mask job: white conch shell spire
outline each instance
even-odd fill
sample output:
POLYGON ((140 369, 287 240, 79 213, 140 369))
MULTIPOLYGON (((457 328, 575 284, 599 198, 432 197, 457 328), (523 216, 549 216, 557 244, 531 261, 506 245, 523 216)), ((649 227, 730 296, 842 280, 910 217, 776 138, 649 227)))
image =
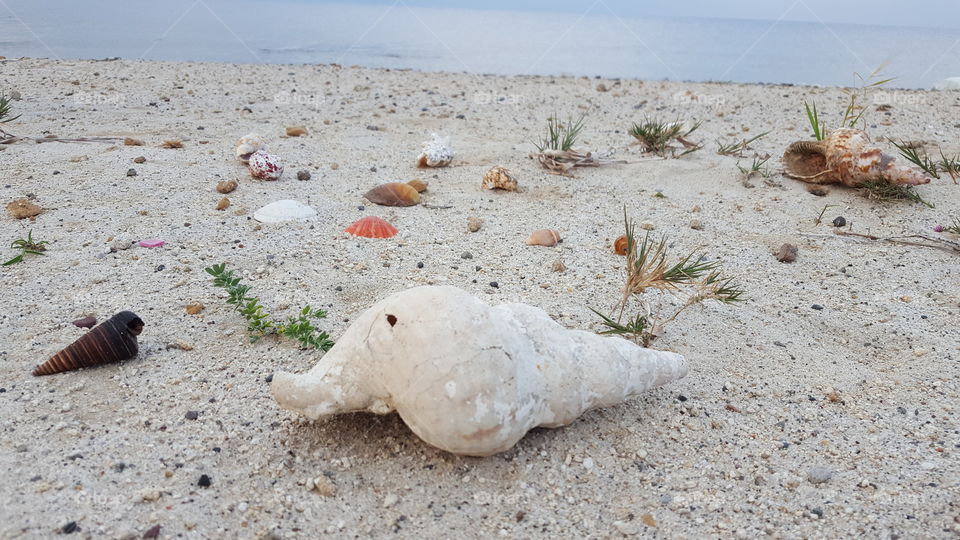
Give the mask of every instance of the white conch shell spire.
POLYGON ((261 136, 255 133, 250 133, 238 140, 235 154, 237 159, 243 163, 247 163, 252 155, 259 151, 267 151, 267 145, 261 136))
POLYGON ((445 167, 450 164, 455 156, 455 153, 449 144, 449 139, 433 132, 431 140, 424 143, 422 151, 417 160, 418 167, 429 167, 433 168, 440 167, 445 167))
POLYGON ((487 456, 509 449, 531 429, 538 426, 556 427, 568 424, 589 409, 617 404, 637 393, 681 378, 687 374, 686 360, 678 354, 642 348, 624 339, 562 328, 541 309, 522 304, 505 304, 493 307, 455 287, 422 286, 396 293, 372 306, 358 318, 314 368, 304 375, 276 373, 272 385, 273 395, 283 408, 295 410, 311 418, 353 411, 366 411, 383 414, 396 410, 413 432, 431 445, 457 454, 487 456))

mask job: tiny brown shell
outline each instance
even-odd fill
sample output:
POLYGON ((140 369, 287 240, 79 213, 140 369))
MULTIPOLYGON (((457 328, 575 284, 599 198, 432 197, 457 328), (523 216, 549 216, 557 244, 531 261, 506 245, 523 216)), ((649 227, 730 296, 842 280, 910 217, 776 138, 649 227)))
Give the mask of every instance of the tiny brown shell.
POLYGON ((613 245, 615 253, 619 255, 626 255, 627 253, 628 242, 626 236, 622 235, 615 240, 613 245))
POLYGON ((35 368, 33 376, 48 375, 127 360, 136 356, 138 348, 137 338, 145 323, 133 312, 123 311, 97 326, 43 363, 35 368))
POLYGON ((394 182, 381 185, 374 188, 367 192, 364 197, 373 203, 386 206, 412 206, 420 203, 420 195, 415 188, 405 183, 394 182))
POLYGON ((496 166, 487 171, 484 176, 481 187, 484 189, 499 189, 514 192, 518 190, 518 183, 507 168, 496 166))
POLYGON ((415 189, 419 193, 426 191, 428 187, 428 182, 421 179, 414 179, 406 183, 415 189))
POLYGON ((559 233, 557 230, 547 229, 542 229, 533 231, 526 241, 526 245, 554 246, 562 240, 559 233))

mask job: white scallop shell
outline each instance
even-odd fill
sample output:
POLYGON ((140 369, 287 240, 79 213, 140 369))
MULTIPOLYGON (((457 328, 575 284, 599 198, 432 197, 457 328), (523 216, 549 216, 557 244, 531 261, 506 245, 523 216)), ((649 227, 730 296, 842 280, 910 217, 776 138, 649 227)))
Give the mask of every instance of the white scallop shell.
POLYGON ((237 159, 242 162, 247 163, 251 155, 258 151, 267 151, 267 146, 261 136, 255 133, 250 133, 238 140, 235 154, 237 159))
POLYGON ((277 223, 289 221, 300 221, 307 220, 317 215, 317 212, 311 207, 294 200, 278 200, 263 207, 254 212, 253 216, 256 221, 263 223, 277 223))

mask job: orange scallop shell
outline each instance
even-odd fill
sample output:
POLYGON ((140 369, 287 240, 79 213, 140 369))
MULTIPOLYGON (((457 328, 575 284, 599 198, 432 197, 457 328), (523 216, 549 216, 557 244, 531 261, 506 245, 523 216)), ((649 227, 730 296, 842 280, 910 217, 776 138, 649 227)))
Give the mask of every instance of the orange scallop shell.
POLYGON ((562 240, 559 233, 557 230, 547 229, 541 229, 539 230, 533 231, 526 241, 526 245, 537 245, 550 247, 555 245, 562 240))
POLYGON ((412 206, 420 203, 420 195, 416 188, 405 183, 395 182, 381 185, 374 188, 367 192, 364 196, 367 199, 376 204, 388 206, 412 206))
POLYGON ((386 221, 378 217, 372 216, 367 216, 354 223, 344 230, 345 232, 357 236, 369 238, 390 238, 397 234, 398 230, 386 221))
POLYGON ((137 337, 145 324, 134 312, 122 311, 100 324, 40 365, 35 368, 32 374, 36 376, 48 375, 126 360, 136 356, 138 349, 137 337))
POLYGON ((626 236, 622 235, 616 239, 613 245, 615 253, 619 255, 626 255, 627 253, 628 242, 626 236))

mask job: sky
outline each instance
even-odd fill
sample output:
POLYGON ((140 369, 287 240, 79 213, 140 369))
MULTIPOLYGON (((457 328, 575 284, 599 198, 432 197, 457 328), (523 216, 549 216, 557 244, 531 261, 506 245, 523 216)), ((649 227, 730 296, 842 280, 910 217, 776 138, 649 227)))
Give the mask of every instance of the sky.
MULTIPOLYGON (((799 21, 875 25, 960 28, 960 0, 822 0, 662 0, 652 1, 630 0, 397 0, 411 6, 536 11, 566 11, 576 13, 608 14, 610 10, 623 17, 674 17, 691 16, 713 18, 727 18, 799 21)), ((336 0, 341 3, 390 5, 395 0, 336 0)), ((319 2, 332 0, 310 0, 319 2)))

